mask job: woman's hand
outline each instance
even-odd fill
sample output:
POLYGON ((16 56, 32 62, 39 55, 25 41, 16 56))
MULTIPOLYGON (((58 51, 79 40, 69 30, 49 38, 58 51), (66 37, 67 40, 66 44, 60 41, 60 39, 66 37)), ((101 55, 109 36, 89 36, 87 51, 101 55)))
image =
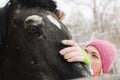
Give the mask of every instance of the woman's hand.
POLYGON ((69 62, 79 62, 77 61, 83 62, 88 65, 90 65, 90 61, 88 56, 86 52, 82 49, 81 49, 77 43, 71 40, 62 40, 62 44, 64 45, 71 46, 66 48, 65 48, 61 50, 60 49, 60 53, 64 58, 65 59, 69 62))
POLYGON ((82 62, 84 61, 83 56, 83 55, 80 50, 80 46, 79 48, 78 44, 71 40, 62 40, 62 44, 64 45, 71 46, 66 48, 65 48, 61 50, 60 49, 60 53, 64 58, 65 59, 69 62, 83 61, 82 62))

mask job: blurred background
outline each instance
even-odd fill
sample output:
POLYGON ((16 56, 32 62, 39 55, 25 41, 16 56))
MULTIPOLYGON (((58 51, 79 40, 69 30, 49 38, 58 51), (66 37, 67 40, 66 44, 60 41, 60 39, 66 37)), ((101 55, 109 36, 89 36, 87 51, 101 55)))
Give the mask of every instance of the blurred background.
POLYGON ((120 73, 120 39, 120 0, 54 0, 57 2, 58 8, 59 9, 65 12, 65 19, 63 21, 67 26, 69 28, 74 40, 82 47, 84 48, 84 45, 88 43, 90 41, 96 39, 102 39, 107 40, 114 44, 115 44, 116 47, 118 51, 117 50, 118 57, 115 64, 114 65, 113 69, 113 73, 120 73))
MULTIPOLYGON (((114 65, 113 70, 112 68, 113 73, 120 73, 120 39, 120 0, 53 0, 57 2, 58 8, 59 10, 64 11, 65 15, 63 22, 69 29, 73 37, 73 41, 74 39, 80 46, 84 48, 85 43, 86 44, 90 41, 96 39, 102 39, 107 40, 116 45, 118 57, 115 64, 114 65)), ((3 7, 6 3, 9 0, 0 0, 0 7, 3 7)))

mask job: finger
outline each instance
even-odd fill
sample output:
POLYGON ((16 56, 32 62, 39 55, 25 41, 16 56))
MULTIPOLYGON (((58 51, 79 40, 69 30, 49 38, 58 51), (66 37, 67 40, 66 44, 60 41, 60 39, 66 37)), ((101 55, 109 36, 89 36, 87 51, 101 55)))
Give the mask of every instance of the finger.
POLYGON ((75 52, 71 52, 64 55, 64 59, 69 59, 73 57, 78 56, 82 57, 82 54, 78 51, 73 51, 75 52))
POLYGON ((62 40, 62 44, 70 46, 78 46, 77 43, 71 40, 62 40))
POLYGON ((84 58, 80 56, 76 56, 74 57, 73 57, 69 59, 66 60, 69 62, 79 62, 77 61, 83 62, 84 60, 84 58))
POLYGON ((60 54, 63 55, 64 55, 71 52, 75 51, 79 51, 79 49, 75 47, 68 47, 66 48, 65 48, 59 51, 60 54))

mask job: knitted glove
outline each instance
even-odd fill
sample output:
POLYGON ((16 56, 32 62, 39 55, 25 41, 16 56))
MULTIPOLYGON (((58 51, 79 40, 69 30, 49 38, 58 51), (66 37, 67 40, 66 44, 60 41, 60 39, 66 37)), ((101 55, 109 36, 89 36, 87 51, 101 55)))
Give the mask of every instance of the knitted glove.
POLYGON ((92 65, 91 64, 90 59, 88 55, 85 50, 80 48, 81 53, 82 53, 84 58, 83 62, 88 66, 92 65))

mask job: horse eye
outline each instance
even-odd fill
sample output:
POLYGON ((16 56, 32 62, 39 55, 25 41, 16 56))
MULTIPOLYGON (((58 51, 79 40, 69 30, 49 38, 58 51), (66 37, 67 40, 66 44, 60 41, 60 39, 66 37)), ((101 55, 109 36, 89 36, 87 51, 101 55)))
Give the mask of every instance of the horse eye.
POLYGON ((33 25, 29 25, 26 30, 28 30, 26 31, 32 35, 34 35, 38 37, 39 36, 43 34, 43 32, 42 27, 40 30, 39 26, 33 25))

